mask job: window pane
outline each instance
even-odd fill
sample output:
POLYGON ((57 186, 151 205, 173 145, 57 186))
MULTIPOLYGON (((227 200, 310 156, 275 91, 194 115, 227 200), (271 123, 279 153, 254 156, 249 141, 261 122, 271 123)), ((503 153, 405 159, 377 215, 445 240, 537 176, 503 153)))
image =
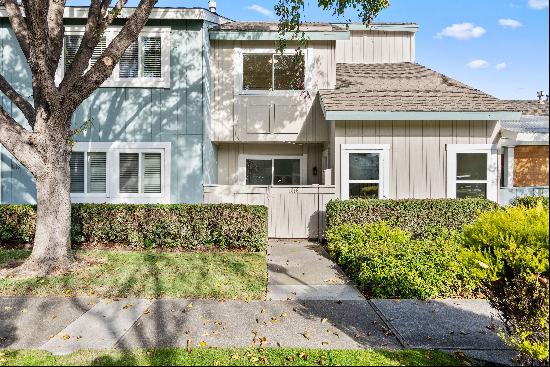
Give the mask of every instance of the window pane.
POLYGON ((93 66, 101 56, 105 50, 107 45, 106 44, 106 38, 104 35, 100 40, 97 45, 94 49, 93 53, 90 59, 90 66, 93 66))
POLYGON ((119 78, 131 78, 138 77, 138 44, 139 43, 135 42, 130 45, 121 58, 119 64, 119 78))
POLYGON ((160 78, 161 76, 161 37, 142 37, 143 63, 143 77, 160 78))
POLYGON ((246 185, 271 185, 272 181, 272 160, 260 160, 246 159, 246 185))
POLYGON ((457 153, 457 180, 487 180, 487 153, 457 153))
POLYGON ((349 183, 349 197, 352 198, 375 198, 375 199, 379 198, 379 184, 375 183, 349 183))
POLYGON ((73 61, 76 54, 80 45, 82 39, 82 35, 67 35, 63 38, 65 39, 64 52, 64 57, 65 69, 67 69, 73 61))
POLYGON ((300 185, 300 159, 274 159, 274 185, 300 185))
POLYGON ((89 152, 88 155, 88 193, 106 193, 106 152, 89 152))
POLYGON ((349 153, 349 180, 379 180, 379 159, 380 155, 377 153, 349 153))
POLYGON ((139 153, 120 153, 119 162, 120 175, 119 180, 119 191, 122 193, 139 193, 139 153))
POLYGON ((275 88, 277 90, 304 90, 304 55, 274 55, 275 66, 274 68, 275 88))
POLYGON ((143 153, 143 189, 144 193, 161 193, 161 153, 143 153))
POLYGON ((272 55, 255 55, 245 54, 243 57, 243 90, 272 90, 272 55))
POLYGON ((456 198, 486 198, 487 184, 485 183, 457 183, 456 190, 456 198))
POLYGON ((70 193, 84 193, 84 152, 72 152, 70 160, 70 193))

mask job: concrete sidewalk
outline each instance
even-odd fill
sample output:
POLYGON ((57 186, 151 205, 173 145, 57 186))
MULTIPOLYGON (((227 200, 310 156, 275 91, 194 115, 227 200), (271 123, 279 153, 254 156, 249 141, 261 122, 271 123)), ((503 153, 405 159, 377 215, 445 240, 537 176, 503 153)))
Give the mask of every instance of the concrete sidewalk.
POLYGON ((90 298, 36 298, 0 297, 0 348, 42 348, 56 354, 65 354, 79 349, 152 348, 199 346, 203 341, 207 346, 224 347, 248 347, 252 346, 343 349, 386 348, 390 349, 415 348, 461 351, 468 355, 497 363, 508 364, 513 356, 495 333, 498 324, 491 316, 491 310, 485 302, 477 300, 447 300, 424 302, 412 300, 375 300, 343 301, 325 300, 281 301, 257 301, 165 300, 126 299, 122 300, 98 300, 90 298))

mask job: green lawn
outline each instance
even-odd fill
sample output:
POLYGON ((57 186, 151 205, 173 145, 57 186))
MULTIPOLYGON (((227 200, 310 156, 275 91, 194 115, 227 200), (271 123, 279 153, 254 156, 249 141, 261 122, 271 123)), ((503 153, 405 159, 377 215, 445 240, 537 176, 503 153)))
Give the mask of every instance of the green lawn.
MULTIPOLYGON (((76 252, 79 257, 92 261, 94 265, 83 267, 75 273, 22 280, 0 279, 0 295, 23 296, 95 296, 100 297, 193 298, 236 299, 243 298, 260 299, 265 297, 267 282, 266 254, 262 253, 233 253, 229 252, 199 253, 139 252, 93 250, 76 252)), ((23 259, 29 255, 29 251, 21 250, 0 250, 0 267, 10 262, 23 259)))
POLYGON ((65 356, 54 356, 46 351, 26 350, 17 351, 11 350, 0 350, 0 365, 114 365, 196 365, 208 366, 225 365, 337 365, 376 366, 390 365, 429 366, 469 365, 467 361, 442 352, 417 350, 392 351, 372 350, 325 350, 269 348, 265 349, 233 349, 199 348, 189 352, 185 349, 147 350, 112 351, 82 351, 65 356))

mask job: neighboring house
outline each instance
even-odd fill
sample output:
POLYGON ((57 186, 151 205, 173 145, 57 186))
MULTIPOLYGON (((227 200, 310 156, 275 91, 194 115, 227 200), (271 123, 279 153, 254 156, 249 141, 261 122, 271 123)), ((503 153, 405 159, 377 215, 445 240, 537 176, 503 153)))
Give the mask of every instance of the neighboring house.
MULTIPOLYGON (((309 42, 296 53, 298 43, 290 39, 283 55, 276 51, 277 23, 231 21, 203 9, 156 9, 136 46, 128 51, 111 79, 75 113, 75 128, 93 117, 94 125, 79 138, 71 163, 73 198, 74 202, 232 202, 265 204, 270 210, 270 237, 318 237, 324 228, 324 209, 327 201, 334 198, 368 197, 375 198, 429 198, 482 197, 499 201, 499 121, 520 121, 523 109, 513 101, 503 101, 415 63, 415 34, 419 27, 410 23, 378 23, 368 27, 358 24, 306 23, 301 28, 309 42)), ((4 151, 2 155, 2 202, 34 202, 31 177, 4 151)), ((2 12, 2 69, 15 68, 9 76, 29 89, 28 70, 2 12)), ((84 8, 70 8, 65 53, 69 57, 78 44, 78 25, 83 24, 84 8)), ((3 97, 5 108, 12 108, 3 97)))
MULTIPOLYGON (((228 20, 205 9, 181 8, 155 8, 138 41, 129 47, 110 79, 79 107, 73 117, 73 128, 92 125, 74 138, 77 142, 71 162, 71 189, 73 202, 194 203, 203 201, 202 184, 211 180, 214 152, 207 132, 209 121, 209 99, 210 89, 208 28, 228 20)), ((0 7, 0 68, 4 76, 20 91, 31 98, 31 78, 29 68, 12 31, 6 11, 0 7)), ((35 190, 32 176, 0 145, 0 203, 35 203, 35 190)), ((65 14, 66 33, 64 54, 57 75, 57 81, 62 77, 64 67, 69 64, 78 47, 87 15, 88 7, 67 7, 65 14)), ((99 45, 92 62, 115 34, 121 25, 119 21, 109 28, 99 45)), ((22 115, 8 99, 0 93, 0 105, 18 120, 24 121, 22 115)), ((134 10, 125 8, 120 17, 126 18, 134 10)))
POLYGON ((499 200, 504 205, 514 198, 529 195, 543 195, 548 196, 549 190, 549 108, 548 101, 509 101, 516 104, 523 114, 519 121, 501 121, 501 137, 499 142, 502 152, 501 186, 499 200))

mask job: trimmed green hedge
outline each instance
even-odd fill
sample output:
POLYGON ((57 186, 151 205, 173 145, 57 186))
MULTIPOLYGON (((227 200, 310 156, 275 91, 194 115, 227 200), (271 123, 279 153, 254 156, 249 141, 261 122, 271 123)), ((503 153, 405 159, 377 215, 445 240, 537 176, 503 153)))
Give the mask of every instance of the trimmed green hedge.
POLYGON ((477 287, 478 283, 471 274, 470 270, 462 262, 460 257, 461 247, 452 236, 448 238, 437 238, 433 240, 413 240, 409 232, 396 228, 392 228, 382 221, 363 225, 346 224, 331 228, 326 235, 330 255, 365 294, 373 298, 417 298, 421 299, 454 297, 468 295, 477 287))
POLYGON ((415 199, 393 200, 365 199, 352 199, 350 200, 333 200, 328 203, 326 208, 328 229, 344 224, 365 224, 383 221, 392 227, 399 228, 410 232, 415 239, 438 237, 443 232, 450 232, 456 230, 461 230, 464 225, 472 223, 477 217, 480 212, 493 210, 499 207, 497 203, 483 199, 415 199))
MULTIPOLYGON (((88 243, 103 244, 114 243, 139 248, 150 248, 161 247, 181 250, 190 249, 242 249, 257 251, 265 249, 267 245, 268 210, 263 206, 231 204, 204 204, 142 205, 120 204, 74 204, 72 208, 72 239, 74 243, 88 243)), ((34 233, 35 207, 28 205, 0 205, 0 241, 16 243, 32 242, 34 233)))

